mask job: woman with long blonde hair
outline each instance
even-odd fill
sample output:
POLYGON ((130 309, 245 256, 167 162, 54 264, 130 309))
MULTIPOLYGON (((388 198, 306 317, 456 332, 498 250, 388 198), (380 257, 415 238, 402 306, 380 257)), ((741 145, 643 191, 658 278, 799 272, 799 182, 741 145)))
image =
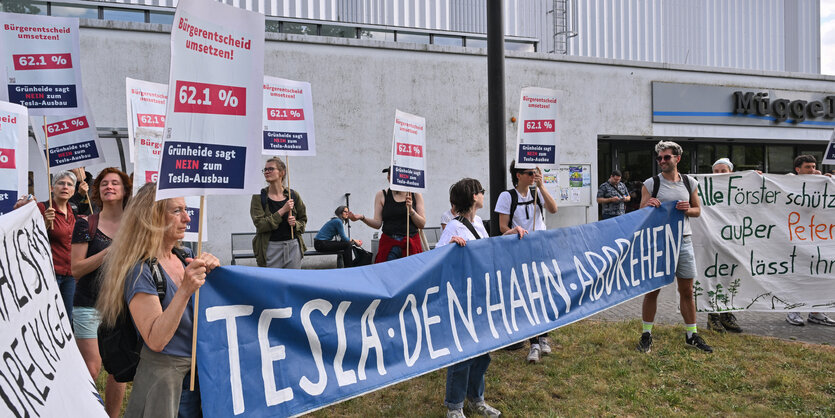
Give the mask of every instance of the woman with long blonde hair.
POLYGON ((190 250, 180 246, 190 220, 183 197, 155 201, 155 183, 148 183, 140 189, 126 209, 123 223, 114 241, 104 266, 104 275, 110 279, 104 282, 97 304, 103 325, 112 326, 125 311, 129 312, 144 343, 125 417, 143 416, 168 417, 181 416, 193 416, 199 413, 199 391, 182 391, 183 386, 189 381, 193 316, 193 294, 205 281, 206 274, 219 265, 218 259, 207 252, 193 259, 190 250), (152 271, 157 265, 165 283, 164 297, 160 298, 152 271))

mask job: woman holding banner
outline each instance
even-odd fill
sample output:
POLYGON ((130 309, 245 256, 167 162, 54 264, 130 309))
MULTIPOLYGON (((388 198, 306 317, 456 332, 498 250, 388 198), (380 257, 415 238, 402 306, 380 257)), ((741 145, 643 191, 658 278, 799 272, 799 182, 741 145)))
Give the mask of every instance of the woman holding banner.
POLYGON ((104 282, 98 304, 103 324, 113 326, 126 308, 129 312, 144 344, 142 348, 125 417, 170 417, 181 416, 199 416, 200 410, 199 390, 191 391, 182 389, 188 387, 193 333, 193 294, 205 281, 206 274, 219 265, 218 259, 207 252, 193 259, 191 252, 180 244, 190 220, 183 197, 154 201, 156 184, 148 183, 140 189, 125 211, 125 221, 114 240, 104 268, 104 277, 113 278, 104 282), (153 271, 158 271, 164 281, 164 292, 158 290, 153 271))
POLYGON ((266 267, 292 269, 300 269, 302 258, 306 250, 302 237, 307 220, 306 209, 302 200, 297 192, 284 186, 284 181, 286 177, 286 167, 279 157, 271 157, 266 163, 262 173, 269 186, 262 189, 260 195, 252 195, 250 214, 256 229, 256 235, 253 241, 253 249, 258 267, 266 267))
MULTIPOLYGON (((353 221, 361 221, 373 229, 382 228, 377 255, 374 262, 379 263, 423 252, 419 230, 424 227, 426 222, 423 197, 420 193, 394 191, 389 188, 377 192, 374 202, 375 206, 374 218, 368 218, 364 215, 349 214, 349 218, 353 221), (408 254, 407 251, 407 239, 408 241, 408 254)), ((382 171, 390 182, 390 167, 386 167, 382 171)))
MULTIPOLYGON (((128 175, 112 166, 103 170, 96 178, 93 184, 92 197, 93 203, 103 210, 86 218, 79 218, 75 224, 72 238, 71 259, 72 274, 77 280, 74 301, 74 319, 73 326, 78 347, 91 375, 94 380, 98 378, 101 368, 101 360, 98 347, 97 332, 100 320, 95 306, 101 284, 107 276, 100 276, 101 267, 112 241, 120 227, 124 208, 131 196, 132 183, 128 175)), ((119 415, 125 392, 125 383, 116 382, 112 376, 108 376, 105 393, 105 409, 112 418, 119 415)))
MULTIPOLYGON (((448 409, 446 417, 451 418, 464 418, 463 409, 465 398, 469 400, 471 408, 480 416, 495 417, 501 416, 501 412, 484 402, 484 376, 491 360, 489 352, 477 357, 463 361, 447 368, 445 403, 448 409)), ((465 178, 450 186, 450 202, 460 214, 448 223, 437 243, 437 248, 454 242, 460 246, 466 246, 466 241, 484 238, 488 236, 481 219, 476 213, 483 205, 485 191, 477 179, 465 178)), ((528 232, 518 225, 503 234, 518 234, 520 239, 528 232)))

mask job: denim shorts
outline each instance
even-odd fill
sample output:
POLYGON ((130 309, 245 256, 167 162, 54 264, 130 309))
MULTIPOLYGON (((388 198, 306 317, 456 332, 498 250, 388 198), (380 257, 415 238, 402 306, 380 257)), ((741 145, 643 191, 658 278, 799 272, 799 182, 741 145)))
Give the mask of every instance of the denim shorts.
POLYGON ((691 279, 695 278, 696 272, 696 268, 694 251, 690 235, 682 237, 682 239, 679 256, 676 268, 676 278, 691 279))
POLYGON ((88 307, 75 306, 73 309, 73 317, 74 331, 76 338, 83 339, 93 339, 97 338, 97 332, 100 322, 100 318, 96 308, 88 307))

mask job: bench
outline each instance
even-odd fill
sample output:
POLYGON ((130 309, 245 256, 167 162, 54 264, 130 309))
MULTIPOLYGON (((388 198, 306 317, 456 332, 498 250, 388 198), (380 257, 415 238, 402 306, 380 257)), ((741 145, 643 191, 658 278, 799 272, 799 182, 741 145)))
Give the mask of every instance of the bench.
POLYGON ((427 227, 423 229, 423 231, 425 237, 428 250, 434 249, 442 233, 441 227, 427 227))
MULTIPOLYGON (((231 264, 236 266, 236 260, 243 259, 252 259, 256 257, 252 248, 252 241, 256 234, 255 232, 248 232, 244 233, 231 233, 231 253, 232 257, 231 264)), ((308 249, 303 256, 333 255, 337 255, 337 267, 340 268, 344 266, 341 252, 319 252, 314 249, 314 238, 319 230, 305 231, 302 236, 304 242, 308 249)))

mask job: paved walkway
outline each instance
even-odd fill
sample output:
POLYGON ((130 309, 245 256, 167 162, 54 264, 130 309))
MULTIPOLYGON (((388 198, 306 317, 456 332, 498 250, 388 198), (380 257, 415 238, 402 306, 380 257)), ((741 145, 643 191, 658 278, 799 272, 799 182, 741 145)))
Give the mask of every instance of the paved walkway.
MULTIPOLYGON (((808 323, 804 326, 794 326, 785 322, 785 313, 757 312, 736 312, 736 317, 744 333, 758 335, 774 337, 787 340, 800 341, 809 343, 835 345, 835 327, 822 326, 808 323)), ((662 289, 658 302, 658 309, 655 324, 682 324, 683 320, 678 309, 678 296, 675 285, 668 285, 662 289)), ((642 298, 638 297, 590 317, 596 320, 615 321, 635 319, 640 319, 642 298)), ((700 312, 697 316, 699 329, 706 329, 707 314, 700 312)), ((833 317, 832 312, 828 316, 833 317)))

